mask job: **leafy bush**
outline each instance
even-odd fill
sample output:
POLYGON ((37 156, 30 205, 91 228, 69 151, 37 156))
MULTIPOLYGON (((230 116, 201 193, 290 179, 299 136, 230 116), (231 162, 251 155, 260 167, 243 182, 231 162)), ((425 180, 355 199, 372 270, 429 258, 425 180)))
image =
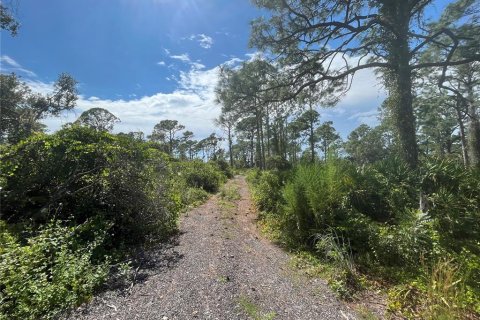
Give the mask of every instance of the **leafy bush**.
POLYGON ((172 159, 160 151, 155 144, 143 142, 125 135, 114 135, 84 127, 72 126, 50 135, 38 134, 13 146, 3 146, 0 165, 0 186, 2 190, 2 217, 5 221, 0 221, 0 318, 27 319, 51 318, 63 310, 77 305, 89 299, 96 288, 105 282, 109 274, 111 264, 128 254, 127 246, 139 244, 168 235, 175 230, 178 213, 189 205, 205 200, 208 196, 207 191, 214 193, 226 178, 222 171, 229 169, 217 163, 208 164, 200 161, 172 164, 172 159))
POLYGON ((428 203, 428 214, 435 222, 435 227, 439 234, 442 246, 447 248, 452 251, 459 253, 463 248, 467 248, 477 254, 480 254, 479 244, 480 234, 480 226, 477 221, 480 221, 480 170, 466 170, 458 164, 452 161, 439 161, 427 163, 423 169, 422 176, 421 186, 426 195, 428 203))
POLYGON ((281 242, 293 248, 315 252, 318 258, 331 264, 339 271, 338 276, 330 277, 330 283, 342 296, 349 296, 351 292, 348 288, 357 287, 356 274, 353 270, 366 271, 401 285, 392 297, 399 299, 397 309, 407 316, 419 313, 410 306, 427 309, 429 305, 439 305, 428 312, 436 317, 443 317, 442 313, 459 315, 469 310, 479 311, 480 281, 480 226, 478 222, 480 218, 480 171, 465 168, 451 161, 429 161, 417 170, 413 170, 396 158, 389 159, 359 168, 344 160, 329 161, 325 164, 302 165, 294 169, 285 179, 278 178, 278 173, 251 171, 247 178, 253 186, 254 199, 258 207, 268 212, 261 215, 264 230, 268 230, 281 242), (451 259, 457 267, 453 267, 462 284, 461 294, 455 294, 455 308, 448 301, 453 301, 448 290, 441 290, 431 283, 438 281, 448 282, 437 267, 437 262, 444 258, 451 259), (439 303, 444 298, 451 308, 439 303), (344 262, 353 262, 355 267, 351 268, 344 262), (418 268, 420 260, 425 268, 418 268))
POLYGON ((108 228, 97 220, 88 222, 75 227, 66 227, 57 222, 49 223, 33 236, 29 238, 26 244, 22 244, 18 239, 7 230, 4 222, 0 221, 0 245, 2 249, 0 263, 0 317, 7 319, 48 319, 52 318, 64 309, 77 305, 89 299, 96 288, 104 282, 108 274, 109 268, 109 260, 107 256, 99 260, 97 252, 105 239, 108 228), (85 241, 86 235, 89 239, 92 233, 94 238, 85 241))
POLYGON ((252 169, 247 171, 246 180, 249 183, 253 186, 254 186, 258 183, 258 179, 261 177, 262 173, 262 171, 256 168, 252 169))
POLYGON ((142 241, 148 234, 166 234, 175 227, 175 212, 169 211, 170 201, 166 195, 168 174, 165 158, 163 154, 139 142, 86 128, 74 127, 67 129, 63 129, 52 135, 37 135, 10 148, 1 158, 1 183, 3 188, 2 211, 3 217, 10 223, 33 221, 36 227, 52 219, 70 220, 72 225, 81 224, 95 216, 100 216, 113 223, 111 231, 117 241, 128 242, 142 241))
POLYGON ((278 211, 278 206, 282 204, 281 182, 277 174, 268 171, 264 171, 259 177, 256 184, 253 189, 253 197, 255 202, 260 210, 275 213, 278 211))
POLYGON ((280 156, 271 156, 266 159, 266 168, 269 170, 276 170, 283 171, 290 170, 292 167, 290 163, 284 158, 280 156))
POLYGON ((233 185, 234 186, 230 185, 230 186, 227 187, 227 186, 222 187, 220 191, 220 197, 225 200, 230 201, 234 201, 242 199, 238 187, 233 185))
POLYGON ((217 167, 225 176, 226 177, 229 179, 233 178, 234 175, 232 169, 226 161, 222 159, 216 159, 218 160, 214 160, 210 161, 210 163, 217 167))
POLYGON ((315 247, 317 252, 323 260, 332 264, 336 270, 335 275, 331 276, 329 280, 330 285, 342 298, 347 299, 352 297, 353 293, 359 289, 360 285, 358 280, 358 276, 356 268, 348 239, 345 239, 344 237, 333 232, 326 233, 316 236, 316 242, 315 247))
POLYGON ((210 193, 214 193, 218 191, 221 184, 226 181, 226 176, 220 170, 218 167, 210 163, 206 163, 200 160, 195 160, 193 161, 180 163, 176 164, 175 170, 179 173, 178 174, 184 178, 188 186, 195 188, 200 188, 210 193))

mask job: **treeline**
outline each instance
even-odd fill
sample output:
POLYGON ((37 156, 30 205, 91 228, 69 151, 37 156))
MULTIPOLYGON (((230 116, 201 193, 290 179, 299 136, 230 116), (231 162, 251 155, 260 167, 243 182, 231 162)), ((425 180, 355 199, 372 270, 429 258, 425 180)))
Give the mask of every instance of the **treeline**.
POLYGON ((183 210, 204 200, 232 175, 217 146, 218 138, 212 135, 198 143, 192 140, 193 133, 187 130, 179 140, 174 134, 184 128, 172 120, 161 121, 156 127, 149 142, 139 132, 112 134, 111 129, 121 120, 103 108, 95 108, 83 112, 78 119, 52 134, 44 134, 41 119, 75 108, 77 97, 76 81, 64 73, 55 84, 53 93, 46 95, 34 93, 13 74, 1 76, 1 136, 0 177, 1 199, 0 240, 0 319, 47 319, 57 317, 59 313, 87 301, 108 281, 128 282, 131 268, 136 264, 134 251, 154 244, 176 232, 178 215, 183 210))
MULTIPOLYGON (((359 164, 372 163, 391 155, 403 156, 394 120, 391 116, 391 98, 387 99, 379 108, 379 125, 373 128, 363 124, 350 133, 346 141, 342 140, 332 121, 320 122, 321 114, 319 108, 332 106, 339 100, 337 83, 326 89, 318 88, 317 92, 311 88, 293 97, 285 96, 286 87, 274 88, 282 72, 265 58, 258 58, 242 64, 239 68, 223 67, 217 89, 217 100, 222 106, 222 112, 216 122, 226 133, 230 163, 239 167, 273 168, 282 162, 297 163, 313 163, 319 160, 326 160, 329 153, 349 158, 359 164)), ((480 80, 480 63, 474 62, 451 69, 449 83, 456 87, 454 96, 437 85, 441 74, 425 74, 425 78, 418 77, 412 89, 416 93, 412 103, 416 121, 414 143, 419 155, 419 161, 430 158, 449 159, 463 163, 465 167, 474 167, 479 165, 480 139, 480 123, 477 109, 480 80)))
POLYGON ((238 166, 256 168, 248 174, 256 203, 261 211, 260 223, 273 238, 299 253, 301 264, 313 265, 326 274, 331 286, 344 298, 354 298, 359 291, 375 283, 387 291, 389 312, 413 319, 453 319, 476 318, 480 315, 480 241, 480 166, 480 124, 478 111, 480 86, 480 55, 478 1, 462 0, 449 3, 437 20, 426 19, 436 1, 295 1, 263 0, 253 2, 270 13, 252 22, 251 44, 263 53, 237 66, 222 66, 216 93, 223 110, 217 122, 225 130, 228 141, 230 162, 238 166), (373 68, 387 90, 387 98, 379 108, 379 125, 372 128, 362 123, 343 142, 331 121, 321 122, 321 107, 334 107, 350 87, 356 71, 373 68))

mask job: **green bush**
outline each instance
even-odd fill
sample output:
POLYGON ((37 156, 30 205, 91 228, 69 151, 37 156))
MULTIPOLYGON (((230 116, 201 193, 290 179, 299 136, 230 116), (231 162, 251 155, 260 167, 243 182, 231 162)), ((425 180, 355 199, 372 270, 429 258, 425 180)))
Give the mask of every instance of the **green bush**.
POLYGON ((269 170, 276 170, 283 171, 290 170, 292 167, 289 161, 284 158, 280 156, 271 156, 266 158, 266 168, 269 170))
POLYGON ((156 150, 150 148, 144 143, 83 127, 73 127, 61 130, 52 135, 37 135, 12 147, 1 156, 0 172, 0 182, 3 189, 2 208, 2 216, 10 223, 20 223, 31 221, 36 227, 52 219, 68 220, 74 225, 81 224, 95 216, 100 216, 113 223, 111 231, 116 241, 129 242, 142 241, 149 234, 166 234, 175 227, 176 213, 171 211, 166 182, 169 178, 165 155, 156 150))
POLYGON ((220 185, 226 181, 226 177, 223 173, 217 166, 210 163, 206 163, 200 160, 195 160, 187 162, 177 163, 175 169, 179 176, 183 177, 189 187, 196 188, 200 188, 210 193, 216 193, 219 189, 220 185))
POLYGON ((128 246, 142 244, 169 235, 176 227, 178 213, 188 206, 205 200, 208 196, 207 192, 215 192, 226 179, 224 172, 229 169, 218 163, 204 163, 200 161, 185 163, 176 163, 158 149, 156 145, 123 135, 114 135, 83 127, 72 126, 50 135, 38 134, 13 146, 3 146, 0 165, 0 186, 2 190, 2 218, 5 222, 0 221, 0 318, 15 319, 51 318, 60 312, 88 300, 96 289, 110 276, 110 264, 118 262, 128 254, 128 246))
POLYGON ((210 163, 217 167, 228 179, 230 179, 234 177, 234 173, 233 173, 232 169, 228 163, 228 162, 222 159, 216 159, 218 160, 214 160, 210 161, 210 163))
POLYGON ((286 184, 284 191, 285 205, 284 209, 286 215, 294 218, 296 226, 293 236, 302 242, 313 244, 313 235, 333 231, 339 234, 348 234, 352 248, 355 253, 368 251, 371 233, 374 226, 370 218, 361 212, 365 209, 356 207, 352 198, 355 193, 355 187, 358 180, 358 175, 353 166, 347 162, 337 161, 337 163, 321 164, 298 167, 291 181, 286 184))
POLYGON ((277 174, 269 171, 266 171, 261 174, 256 183, 253 189, 253 198, 255 202, 260 210, 273 213, 277 213, 279 208, 283 203, 283 199, 281 189, 281 182, 277 174))
POLYGON ((0 263, 0 319, 51 319, 64 309, 78 305, 91 297, 95 289, 99 287, 106 279, 109 269, 109 257, 99 259, 96 251, 101 247, 109 227, 96 220, 74 227, 61 226, 58 222, 48 223, 37 232, 24 244, 8 231, 4 222, 0 220, 0 245, 2 249, 0 263), (91 238, 90 233, 94 237, 87 241, 85 237, 91 238))
MULTIPOLYGON (((442 258, 451 259, 458 267, 456 271, 462 284, 462 295, 457 298, 455 310, 479 310, 480 282, 480 224, 480 170, 466 169, 452 161, 427 161, 417 170, 413 170, 395 157, 368 166, 358 167, 345 160, 330 161, 326 164, 300 165, 282 178, 276 173, 251 170, 246 178, 252 185, 254 200, 259 208, 269 213, 261 215, 270 226, 263 225, 263 229, 273 233, 281 242, 297 249, 307 249, 316 253, 318 258, 324 260, 342 270, 341 275, 332 278, 331 285, 344 296, 350 294, 349 288, 356 283, 353 270, 366 271, 395 283, 404 284, 416 282, 417 286, 400 289, 398 297, 408 291, 403 302, 407 305, 422 304, 429 292, 429 273, 442 258), (355 268, 345 267, 345 262, 355 263, 355 268), (339 238, 345 241, 331 241, 339 238), (273 226, 279 230, 272 230, 273 226)), ((443 291, 435 292, 437 305, 442 298, 443 291)), ((449 302, 453 298, 444 296, 449 302)), ((443 311, 445 306, 438 306, 443 311)))
POLYGON ((258 182, 258 180, 262 174, 262 172, 261 170, 257 168, 253 168, 253 169, 248 170, 246 176, 246 181, 253 186, 255 186, 258 182))

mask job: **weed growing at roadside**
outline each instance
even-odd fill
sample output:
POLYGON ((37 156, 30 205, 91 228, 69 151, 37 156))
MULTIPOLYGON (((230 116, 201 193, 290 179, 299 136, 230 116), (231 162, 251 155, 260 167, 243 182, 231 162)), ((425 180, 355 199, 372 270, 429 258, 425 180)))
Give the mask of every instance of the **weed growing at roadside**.
POLYGON ((276 315, 276 313, 272 311, 265 314, 263 314, 259 307, 259 306, 254 303, 247 297, 243 295, 239 298, 239 304, 245 313, 254 320, 271 320, 275 319, 276 315))

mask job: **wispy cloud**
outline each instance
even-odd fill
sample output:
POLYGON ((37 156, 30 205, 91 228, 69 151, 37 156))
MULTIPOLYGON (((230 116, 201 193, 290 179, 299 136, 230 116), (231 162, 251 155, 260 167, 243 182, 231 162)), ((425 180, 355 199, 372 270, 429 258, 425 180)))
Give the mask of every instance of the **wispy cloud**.
POLYGON ((180 54, 174 55, 170 54, 167 56, 171 59, 177 60, 189 65, 190 65, 190 67, 196 70, 204 69, 206 66, 201 63, 200 60, 193 61, 186 52, 182 54, 180 54))
POLYGON ((32 77, 37 77, 37 75, 32 71, 25 68, 12 58, 7 55, 4 55, 0 56, 0 70, 3 72, 11 72, 22 73, 27 76, 32 77))
POLYGON ((169 55, 170 58, 173 59, 181 61, 185 63, 190 63, 191 61, 189 55, 186 53, 182 53, 184 54, 174 55, 169 55))
POLYGON ((165 66, 166 65, 165 61, 159 61, 158 60, 157 65, 161 66, 165 66))
POLYGON ((213 38, 210 36, 206 35, 202 33, 203 34, 194 34, 188 37, 189 38, 184 38, 182 39, 187 39, 193 41, 197 41, 200 46, 201 47, 205 49, 209 49, 213 46, 214 42, 213 38))

